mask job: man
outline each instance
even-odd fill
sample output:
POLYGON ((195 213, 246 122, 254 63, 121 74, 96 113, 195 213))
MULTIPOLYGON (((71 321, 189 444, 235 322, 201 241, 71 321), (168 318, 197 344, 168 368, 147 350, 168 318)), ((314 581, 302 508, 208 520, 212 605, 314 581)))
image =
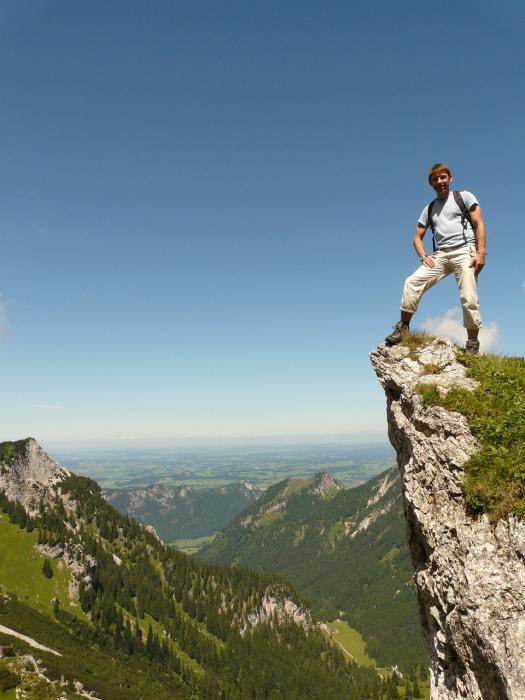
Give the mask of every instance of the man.
POLYGON ((450 273, 454 273, 459 290, 463 311, 463 323, 467 331, 466 351, 471 354, 479 354, 478 334, 481 323, 477 290, 477 276, 484 267, 486 251, 486 238, 485 225, 478 201, 472 193, 465 191, 459 193, 450 191, 452 175, 448 166, 440 163, 432 166, 429 173, 429 183, 438 197, 424 209, 419 219, 413 240, 413 244, 422 264, 406 281, 401 302, 401 318, 390 335, 385 338, 387 345, 398 344, 409 329, 410 320, 416 311, 422 294, 450 273), (430 255, 424 250, 423 239, 429 225, 433 232, 434 252, 430 255))

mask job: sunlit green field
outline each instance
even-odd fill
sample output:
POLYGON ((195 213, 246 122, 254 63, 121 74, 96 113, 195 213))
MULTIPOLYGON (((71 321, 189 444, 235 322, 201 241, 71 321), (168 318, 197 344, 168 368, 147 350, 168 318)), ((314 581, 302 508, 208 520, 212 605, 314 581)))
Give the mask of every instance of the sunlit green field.
MULTIPOLYGON (((332 634, 332 638, 342 647, 344 651, 360 665, 370 667, 375 667, 380 675, 385 678, 392 674, 388 669, 376 667, 376 660, 370 657, 366 654, 366 646, 364 640, 358 631, 348 625, 345 621, 337 620, 327 624, 338 631, 332 634)), ((429 680, 419 680, 418 683, 421 693, 422 700, 428 700, 430 696, 429 680)), ((402 685, 398 689, 400 699, 402 697, 405 689, 402 685)))
POLYGON ((37 530, 30 533, 10 523, 7 515, 0 515, 0 590, 6 589, 16 594, 19 600, 27 603, 44 613, 51 614, 53 608, 51 601, 54 597, 58 598, 63 608, 80 617, 84 617, 79 605, 70 605, 68 591, 70 579, 70 572, 61 560, 50 560, 54 576, 50 579, 46 578, 42 572, 44 558, 34 547, 37 541, 37 530))
POLYGON ((347 654, 353 658, 359 665, 370 667, 376 667, 376 660, 370 657, 366 653, 366 646, 362 637, 358 631, 349 626, 347 622, 339 620, 328 623, 329 625, 337 630, 332 636, 340 645, 347 654))
POLYGON ((209 535, 192 539, 181 539, 173 540, 170 544, 186 554, 191 555, 195 553, 203 546, 208 543, 212 542, 216 535, 216 534, 209 535))

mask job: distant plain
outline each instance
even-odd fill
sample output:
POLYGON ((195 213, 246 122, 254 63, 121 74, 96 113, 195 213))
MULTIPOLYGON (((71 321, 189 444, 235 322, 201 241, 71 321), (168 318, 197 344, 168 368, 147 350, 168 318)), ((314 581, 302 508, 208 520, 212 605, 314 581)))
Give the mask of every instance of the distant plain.
POLYGON ((176 486, 185 485, 196 487, 218 486, 241 481, 249 481, 263 488, 286 478, 303 478, 321 471, 328 471, 347 486, 358 485, 395 464, 393 449, 386 444, 363 445, 335 443, 314 444, 286 444, 258 446, 240 446, 191 448, 183 447, 119 449, 99 449, 73 448, 53 450, 53 456, 62 464, 77 474, 92 477, 104 488, 128 488, 146 486, 159 483, 176 486))

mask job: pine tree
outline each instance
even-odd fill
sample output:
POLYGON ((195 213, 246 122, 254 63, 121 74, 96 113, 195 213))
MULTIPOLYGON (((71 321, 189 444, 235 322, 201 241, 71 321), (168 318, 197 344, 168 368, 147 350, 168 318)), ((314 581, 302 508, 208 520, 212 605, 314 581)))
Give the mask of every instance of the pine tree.
POLYGON ((138 617, 135 621, 134 631, 135 633, 135 637, 139 642, 142 641, 142 633, 141 626, 140 628, 138 617))
POLYGON ((148 655, 151 659, 152 656, 153 646, 153 633, 152 629, 151 624, 149 624, 146 642, 146 648, 148 655))
POLYGON ((399 694, 397 687, 397 681, 396 683, 397 674, 393 673, 395 674, 389 679, 388 684, 388 698, 397 699, 400 697, 399 694))
POLYGON ((43 573, 46 578, 51 579, 53 576, 53 571, 49 560, 48 559, 44 559, 42 570, 43 573))

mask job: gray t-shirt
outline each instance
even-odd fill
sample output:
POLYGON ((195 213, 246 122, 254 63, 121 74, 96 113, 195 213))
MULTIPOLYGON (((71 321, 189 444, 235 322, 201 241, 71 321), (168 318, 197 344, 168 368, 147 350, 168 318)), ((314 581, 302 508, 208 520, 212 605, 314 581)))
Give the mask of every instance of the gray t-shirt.
MULTIPOLYGON (((468 220, 465 230, 463 230, 461 211, 455 201, 452 190, 450 191, 447 199, 443 200, 439 198, 435 200, 432 210, 432 217, 434 228, 436 245, 438 249, 443 249, 452 248, 464 244, 475 244, 475 234, 468 220)), ((468 209, 478 202, 474 194, 467 191, 461 191, 461 195, 468 209)), ((429 226, 428 217, 428 206, 427 204, 417 222, 426 228, 429 226)))

